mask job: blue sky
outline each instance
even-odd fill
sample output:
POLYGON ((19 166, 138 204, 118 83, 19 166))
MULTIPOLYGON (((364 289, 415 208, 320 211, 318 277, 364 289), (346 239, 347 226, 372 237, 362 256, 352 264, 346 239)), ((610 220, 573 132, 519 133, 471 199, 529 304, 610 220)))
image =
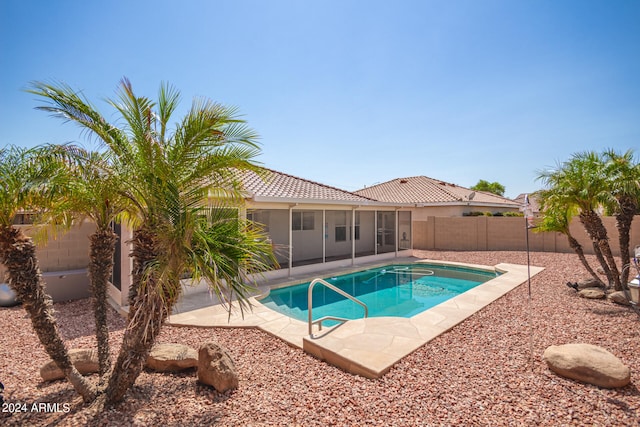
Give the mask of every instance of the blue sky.
POLYGON ((203 1, 70 1, 1 0, 0 5, 0 146, 85 141, 78 128, 33 109, 40 103, 24 90, 32 80, 62 81, 84 92, 109 119, 116 118, 103 99, 113 97, 120 78, 127 75, 138 94, 155 97, 161 80, 169 82, 182 92, 184 112, 194 96, 204 96, 237 108, 261 137, 262 153, 258 160, 270 168, 352 191, 394 178, 423 175, 469 187, 481 179, 503 183, 509 198, 539 188, 537 173, 582 150, 633 149, 640 153, 640 1, 538 0, 353 1, 349 0, 305 1, 203 1))

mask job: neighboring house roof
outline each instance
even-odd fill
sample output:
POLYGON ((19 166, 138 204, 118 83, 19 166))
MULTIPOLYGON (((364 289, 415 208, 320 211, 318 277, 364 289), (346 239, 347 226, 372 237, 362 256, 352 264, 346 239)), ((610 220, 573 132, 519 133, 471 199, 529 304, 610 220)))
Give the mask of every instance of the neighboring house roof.
MULTIPOLYGON (((540 207, 539 205, 537 196, 534 194, 528 194, 529 204, 531 209, 534 214, 539 214, 540 212, 540 207)), ((527 193, 521 193, 513 200, 523 207, 525 202, 524 200, 527 193)))
POLYGON ((266 168, 261 168, 261 173, 243 170, 241 179, 248 194, 248 198, 261 202, 321 202, 369 204, 381 204, 366 196, 353 193, 333 187, 266 168))
POLYGON ((356 194, 386 202, 420 204, 427 205, 457 205, 461 203, 482 206, 506 207, 515 208, 520 206, 512 200, 491 193, 480 191, 476 191, 450 183, 422 176, 399 178, 356 191, 356 194))

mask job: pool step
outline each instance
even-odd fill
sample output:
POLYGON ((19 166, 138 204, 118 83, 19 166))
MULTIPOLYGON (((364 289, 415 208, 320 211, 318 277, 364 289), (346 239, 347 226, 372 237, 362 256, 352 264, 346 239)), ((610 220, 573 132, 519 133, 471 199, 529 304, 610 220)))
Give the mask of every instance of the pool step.
MULTIPOLYGON (((304 351, 328 363, 338 367, 350 373, 373 379, 382 377, 399 360, 425 344, 425 339, 410 319, 393 317, 379 317, 352 320, 329 329, 323 334, 316 333, 313 337, 303 337, 303 344, 304 351)), ((442 332, 441 328, 438 333, 442 332)))

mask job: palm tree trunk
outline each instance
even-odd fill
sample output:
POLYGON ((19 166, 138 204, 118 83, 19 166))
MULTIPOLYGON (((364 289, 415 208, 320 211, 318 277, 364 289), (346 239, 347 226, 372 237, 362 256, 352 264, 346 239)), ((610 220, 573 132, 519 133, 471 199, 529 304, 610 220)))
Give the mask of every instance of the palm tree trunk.
POLYGON ((595 245, 597 245, 606 262, 603 266, 610 284, 613 283, 616 290, 622 290, 619 272, 608 242, 608 238, 606 229, 599 216, 594 211, 590 210, 591 211, 582 211, 580 214, 580 219, 595 245), (609 268, 604 268, 605 264, 609 268))
POLYGON ((619 200, 620 206, 620 211, 616 216, 616 224, 619 234, 620 255, 622 264, 621 281, 622 284, 626 285, 628 281, 631 265, 630 254, 630 231, 634 216, 638 208, 637 201, 631 197, 624 197, 619 200))
POLYGON ((90 254, 89 275, 92 289, 94 313, 96 329, 96 336, 98 348, 99 369, 101 382, 103 382, 111 367, 109 336, 109 332, 107 320, 107 289, 108 283, 112 275, 114 262, 113 258, 117 241, 117 235, 109 228, 105 229, 99 229, 90 236, 90 254))
POLYGON ((603 287, 605 286, 601 279, 591 267, 588 262, 585 256, 581 245, 571 234, 567 233, 567 237, 569 242, 570 247, 575 251, 579 258, 581 262, 591 276, 600 283, 603 287))
POLYGON ((7 268, 9 275, 9 285, 17 295, 31 319, 33 328, 47 353, 58 366, 75 389, 82 397, 85 402, 90 402, 96 398, 96 388, 80 374, 71 361, 67 348, 60 335, 54 316, 53 304, 50 296, 46 293, 35 251, 35 246, 32 240, 19 229, 9 226, 0 226, 0 260, 7 268))
POLYGON ((158 336, 171 308, 175 303, 179 292, 169 293, 172 297, 167 299, 162 292, 151 268, 147 268, 158 258, 158 250, 154 233, 146 229, 141 229, 134 232, 132 257, 134 261, 132 277, 132 284, 129 295, 129 304, 128 325, 124 335, 120 352, 105 392, 107 405, 111 405, 120 401, 124 398, 126 392, 135 382, 142 370, 147 357, 158 336))
POLYGON ((611 282, 609 279, 610 278, 612 274, 610 269, 608 265, 603 256, 599 246, 596 241, 592 241, 592 245, 594 252, 595 255, 602 268, 605 275, 608 279, 608 284, 607 287, 611 287, 611 282))
POLYGON ((160 332, 163 323, 167 316, 167 312, 164 301, 152 288, 156 285, 150 281, 143 287, 148 288, 139 293, 139 297, 135 304, 129 308, 129 324, 125 332, 120 353, 116 362, 106 390, 107 404, 113 404, 122 400, 129 388, 133 385, 143 369, 146 359, 160 332))

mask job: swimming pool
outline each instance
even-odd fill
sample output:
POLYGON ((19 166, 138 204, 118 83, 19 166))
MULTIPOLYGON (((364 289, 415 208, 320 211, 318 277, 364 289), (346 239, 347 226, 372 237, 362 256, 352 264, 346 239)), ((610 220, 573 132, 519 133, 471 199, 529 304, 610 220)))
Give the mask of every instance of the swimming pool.
MULTIPOLYGON (((356 298, 368 306, 368 317, 381 317, 388 316, 409 318, 498 276, 497 272, 455 266, 421 263, 412 264, 394 264, 334 277, 323 278, 324 280, 356 298)), ((313 320, 327 316, 334 316, 346 319, 355 319, 364 317, 363 307, 320 283, 313 287, 313 320)), ((311 282, 272 290, 260 302, 269 308, 287 316, 306 322, 308 318, 308 289, 311 282)), ((326 325, 332 324, 329 320, 326 325)))

